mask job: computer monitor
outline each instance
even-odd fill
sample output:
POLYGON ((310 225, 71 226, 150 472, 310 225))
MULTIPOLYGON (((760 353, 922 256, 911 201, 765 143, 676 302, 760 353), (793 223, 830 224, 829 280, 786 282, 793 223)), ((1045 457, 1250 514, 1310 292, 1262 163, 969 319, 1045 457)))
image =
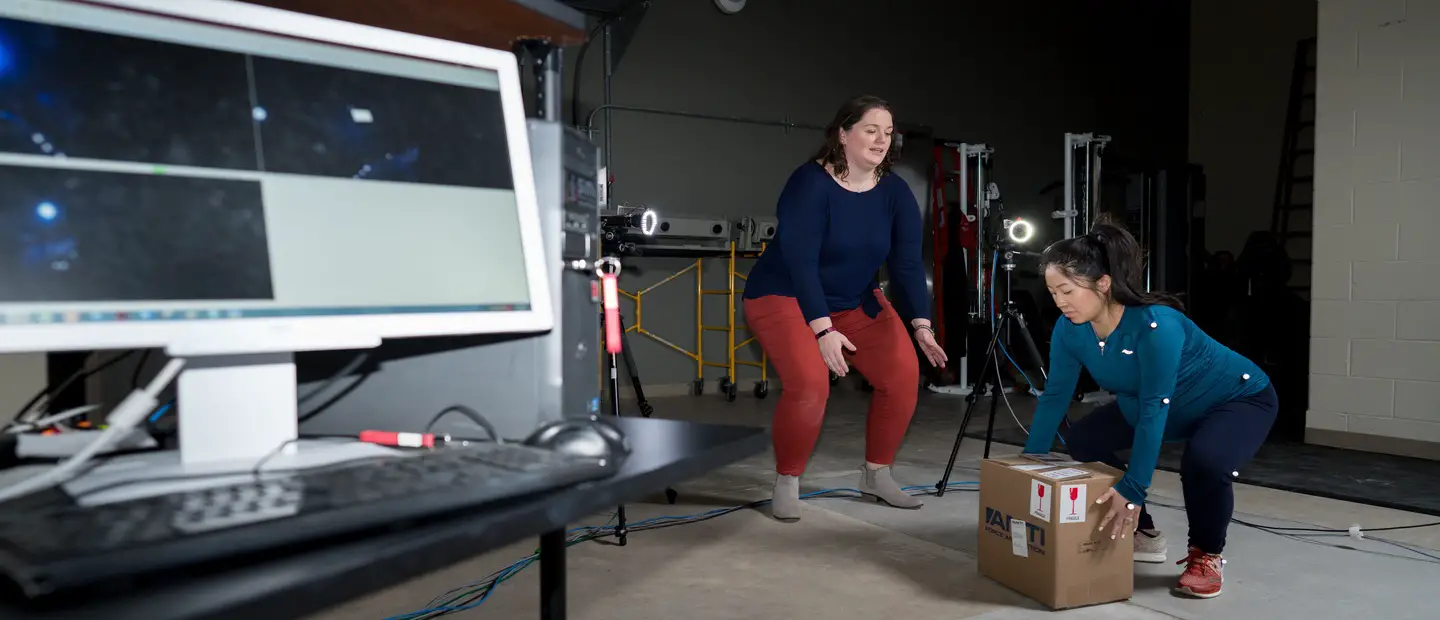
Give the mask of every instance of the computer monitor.
POLYGON ((247 461, 276 451, 296 437, 295 351, 368 348, 387 338, 550 330, 554 323, 516 60, 505 52, 224 0, 25 0, 0 3, 0 352, 157 348, 188 362, 178 381, 181 450, 186 464, 247 461))

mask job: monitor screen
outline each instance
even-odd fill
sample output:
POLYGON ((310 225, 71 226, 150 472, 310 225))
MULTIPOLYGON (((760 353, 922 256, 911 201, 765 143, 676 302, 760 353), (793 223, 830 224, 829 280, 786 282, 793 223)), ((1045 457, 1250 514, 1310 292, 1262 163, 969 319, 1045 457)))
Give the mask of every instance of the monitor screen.
POLYGON ((510 145, 497 71, 84 4, 19 2, 0 5, 0 323, 6 325, 233 320, 297 317, 526 311, 532 308, 510 145))

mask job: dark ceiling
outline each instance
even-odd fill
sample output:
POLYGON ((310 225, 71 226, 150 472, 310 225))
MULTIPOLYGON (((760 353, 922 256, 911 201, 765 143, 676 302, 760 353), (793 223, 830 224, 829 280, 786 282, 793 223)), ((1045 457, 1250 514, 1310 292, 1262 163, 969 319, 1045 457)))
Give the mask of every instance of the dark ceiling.
POLYGON ((603 45, 602 37, 603 27, 610 26, 612 59, 615 67, 619 66, 624 54, 635 35, 650 5, 650 0, 561 0, 566 4, 591 16, 590 23, 590 42, 597 44, 596 52, 600 51, 599 45, 603 45))

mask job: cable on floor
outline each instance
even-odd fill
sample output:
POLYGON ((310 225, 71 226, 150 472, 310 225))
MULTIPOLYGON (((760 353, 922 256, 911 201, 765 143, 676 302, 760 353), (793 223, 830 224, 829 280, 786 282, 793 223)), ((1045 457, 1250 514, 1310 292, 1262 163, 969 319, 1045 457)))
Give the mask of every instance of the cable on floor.
MULTIPOLYGON (((496 587, 539 560, 538 548, 534 553, 475 582, 452 590, 432 600, 426 609, 390 617, 385 620, 424 620, 475 608, 486 601, 496 587)), ((715 509, 701 513, 679 516, 662 516, 646 519, 628 524, 626 530, 628 534, 702 522, 744 510, 759 508, 770 503, 768 498, 737 506, 715 509)), ((582 526, 567 531, 567 547, 586 542, 619 535, 617 527, 608 523, 601 526, 582 526)), ((862 496, 858 490, 849 488, 833 488, 800 495, 801 500, 851 498, 862 496)), ((978 481, 960 481, 948 484, 947 490, 978 491, 978 481)), ((917 496, 931 495, 937 492, 933 486, 910 486, 902 488, 905 492, 917 496)))
MULTIPOLYGON (((1440 556, 1404 543, 1370 535, 1373 532, 1410 530, 1440 526, 1440 522, 1435 522, 1368 529, 1361 528, 1357 525, 1347 529, 1269 526, 1258 524, 1232 517, 1232 523, 1301 542, 1346 550, 1362 552, 1394 558, 1440 564, 1440 556), (1306 537, 1318 535, 1341 536, 1351 537, 1360 540, 1370 540, 1387 544, 1403 549, 1421 557, 1404 556, 1361 549, 1348 545, 1342 545, 1313 540, 1306 537)), ((1187 509, 1182 505, 1174 505, 1151 500, 1146 502, 1146 506, 1155 506, 1183 512, 1187 509)))
MULTIPOLYGON (((1438 522, 1360 530, 1358 526, 1346 529, 1271 527, 1252 523, 1232 517, 1234 523, 1297 541, 1415 561, 1440 563, 1440 557, 1399 542, 1363 534, 1371 532, 1408 530, 1440 526, 1438 522), (1328 544, 1306 538, 1299 534, 1325 534, 1354 536, 1392 545, 1411 552, 1421 558, 1379 553, 1348 546, 1328 544)), ((390 617, 385 620, 425 620, 475 608, 484 603, 498 586, 539 560, 539 550, 475 582, 452 590, 433 599, 425 609, 390 617)), ((771 500, 760 500, 746 504, 689 515, 656 517, 631 523, 627 528, 627 534, 701 522, 743 510, 754 509, 768 504, 771 500)), ((585 542, 618 535, 613 514, 610 523, 600 526, 583 526, 567 531, 567 547, 585 542)), ((834 488, 801 495, 801 500, 860 496, 858 489, 834 488)), ((973 481, 951 482, 947 489, 978 491, 980 483, 973 481)), ((902 489, 912 495, 930 495, 936 492, 932 486, 909 486, 902 489)), ((1152 501, 1146 504, 1183 511, 1184 507, 1152 501)), ((1028 430, 1017 418, 1016 423, 1028 434, 1028 430)))
MULTIPOLYGON (((539 560, 539 550, 477 581, 454 589, 433 599, 425 609, 390 617, 385 620, 425 620, 475 608, 485 602, 499 584, 511 578, 539 560)), ((1352 530, 1344 529, 1274 527, 1255 524, 1232 518, 1234 523, 1297 541, 1346 550, 1363 552, 1387 557, 1440 564, 1440 557, 1406 544, 1371 536, 1363 538, 1392 545, 1424 557, 1419 558, 1383 553, 1312 540, 1291 532, 1315 534, 1352 535, 1352 530)), ((701 522, 743 510, 758 508, 767 504, 771 500, 761 500, 746 504, 682 516, 661 516, 634 522, 627 527, 627 534, 701 522)), ((590 541, 618 535, 615 525, 577 527, 567 532, 567 547, 590 541)), ((837 488, 802 494, 801 499, 832 499, 860 496, 859 490, 837 488)), ((1440 522, 1370 529, 1363 532, 1408 530, 1440 526, 1440 522)), ((978 481, 963 481, 950 484, 947 490, 979 491, 978 481)), ((936 489, 926 486, 910 486, 903 489, 913 495, 932 495, 936 489)), ((1184 511, 1184 507, 1151 500, 1148 505, 1184 511)))

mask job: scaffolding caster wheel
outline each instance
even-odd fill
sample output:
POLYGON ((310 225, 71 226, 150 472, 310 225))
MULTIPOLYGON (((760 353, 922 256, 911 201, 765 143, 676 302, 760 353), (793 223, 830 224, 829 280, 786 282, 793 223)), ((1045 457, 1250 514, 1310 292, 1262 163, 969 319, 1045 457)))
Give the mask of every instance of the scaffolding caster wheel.
POLYGON ((704 379, 695 379, 692 383, 691 391, 692 395, 697 397, 703 395, 704 391, 704 379))
POLYGON ((765 399, 768 395, 768 381, 761 381, 756 383, 753 392, 754 396, 758 399, 765 399))
POLYGON ((730 377, 726 376, 721 378, 719 382, 719 389, 724 395, 727 402, 733 402, 737 399, 738 386, 732 381, 730 377))
POLYGON ((675 489, 671 488, 667 488, 664 493, 667 501, 670 505, 676 504, 678 499, 678 493, 675 489))

